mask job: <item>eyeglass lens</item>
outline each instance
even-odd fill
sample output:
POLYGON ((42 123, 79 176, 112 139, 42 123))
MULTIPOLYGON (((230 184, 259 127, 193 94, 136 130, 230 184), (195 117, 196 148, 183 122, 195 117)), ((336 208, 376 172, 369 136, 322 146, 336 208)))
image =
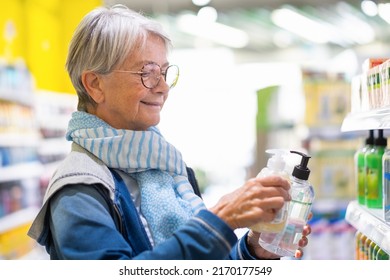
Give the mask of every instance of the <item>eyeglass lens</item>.
POLYGON ((148 64, 143 67, 142 71, 144 74, 140 77, 142 77, 142 81, 145 87, 149 88, 153 88, 157 86, 160 80, 161 76, 164 76, 165 81, 170 88, 174 87, 176 85, 178 78, 179 74, 179 70, 177 66, 175 65, 170 65, 163 73, 161 70, 160 66, 156 64, 152 63, 148 64))

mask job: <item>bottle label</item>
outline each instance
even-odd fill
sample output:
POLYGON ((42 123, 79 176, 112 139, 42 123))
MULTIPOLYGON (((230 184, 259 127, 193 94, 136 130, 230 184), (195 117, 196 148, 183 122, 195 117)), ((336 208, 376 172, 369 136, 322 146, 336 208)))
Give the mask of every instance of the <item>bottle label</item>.
POLYGON ((358 167, 358 197, 360 202, 363 202, 365 195, 365 184, 366 172, 364 167, 358 167))
POLYGON ((384 171, 385 173, 383 175, 383 201, 384 215, 384 219, 386 222, 390 222, 390 162, 389 160, 385 160, 384 163, 384 171))
POLYGON ((379 185, 378 175, 379 175, 377 170, 375 169, 368 168, 367 171, 366 191, 366 198, 369 200, 375 200, 379 198, 378 183, 379 185))
POLYGON ((288 220, 288 224, 286 227, 282 238, 280 242, 280 247, 289 250, 296 250, 298 245, 299 240, 301 239, 302 235, 303 228, 305 224, 305 220, 301 219, 295 219, 291 218, 288 220))

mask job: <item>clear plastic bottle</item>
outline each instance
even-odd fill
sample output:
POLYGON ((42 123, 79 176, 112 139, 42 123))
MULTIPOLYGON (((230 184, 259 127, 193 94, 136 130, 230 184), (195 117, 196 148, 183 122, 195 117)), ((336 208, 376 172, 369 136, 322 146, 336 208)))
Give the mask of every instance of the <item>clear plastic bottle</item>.
POLYGON ((259 240, 259 244, 265 249, 280 256, 291 257, 295 256, 296 251, 299 247, 298 243, 302 236, 302 231, 308 220, 308 216, 311 211, 313 200, 314 202, 314 189, 308 181, 308 178, 310 174, 310 170, 307 166, 310 156, 300 152, 294 151, 290 152, 298 154, 302 157, 300 164, 295 166, 291 178, 291 195, 292 199, 289 204, 289 209, 287 221, 284 230, 278 233, 261 233, 259 240))
POLYGON ((383 216, 385 222, 390 223, 390 149, 386 149, 385 152, 382 157, 382 183, 383 187, 382 191, 382 195, 383 207, 382 205, 384 215, 383 216))
MULTIPOLYGON (((277 149, 269 149, 265 152, 274 155, 268 159, 267 166, 262 169, 257 176, 259 178, 275 175, 280 176, 289 181, 290 181, 290 177, 289 173, 285 169, 286 163, 283 157, 289 153, 289 150, 277 149)), ((288 202, 285 202, 284 206, 277 213, 274 219, 270 222, 261 222, 254 225, 250 227, 253 231, 265 233, 264 232, 276 233, 284 229, 286 221, 288 214, 288 202)))

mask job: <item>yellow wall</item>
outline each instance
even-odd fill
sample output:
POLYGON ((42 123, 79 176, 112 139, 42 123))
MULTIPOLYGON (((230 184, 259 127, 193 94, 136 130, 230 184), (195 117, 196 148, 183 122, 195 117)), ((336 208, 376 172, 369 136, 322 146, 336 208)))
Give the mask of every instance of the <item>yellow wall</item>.
POLYGON ((0 57, 6 59, 9 63, 12 58, 19 57, 25 57, 26 53, 23 47, 25 44, 24 38, 22 34, 25 33, 23 28, 25 25, 23 20, 22 5, 22 1, 18 0, 0 0, 0 6, 1 4, 0 13, 0 57))
POLYGON ((65 63, 69 42, 74 30, 81 19, 86 13, 95 7, 102 5, 102 0, 0 0, 0 34, 2 34, 0 41, 0 57, 4 57, 7 61, 12 62, 15 58, 22 57, 26 62, 36 81, 36 88, 39 89, 61 92, 74 92, 73 87, 65 70, 65 63))

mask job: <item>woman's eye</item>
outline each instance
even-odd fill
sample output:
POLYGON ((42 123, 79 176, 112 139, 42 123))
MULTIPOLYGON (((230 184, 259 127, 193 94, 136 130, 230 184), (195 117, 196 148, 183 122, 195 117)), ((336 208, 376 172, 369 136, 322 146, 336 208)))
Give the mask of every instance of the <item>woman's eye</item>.
POLYGON ((146 78, 150 76, 152 74, 149 72, 144 72, 140 75, 145 78, 146 78))

